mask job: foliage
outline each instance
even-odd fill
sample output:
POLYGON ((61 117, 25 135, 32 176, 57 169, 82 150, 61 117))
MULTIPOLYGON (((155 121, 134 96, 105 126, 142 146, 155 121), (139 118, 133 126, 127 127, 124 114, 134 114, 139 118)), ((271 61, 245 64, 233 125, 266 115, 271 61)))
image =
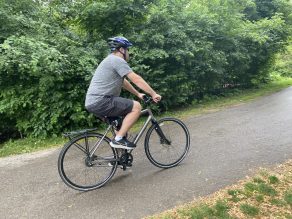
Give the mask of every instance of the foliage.
POLYGON ((8 116, 17 118, 16 126, 21 131, 25 133, 32 133, 35 135, 47 135, 47 132, 53 133, 62 131, 63 127, 70 126, 70 119, 73 119, 81 124, 87 121, 83 105, 85 92, 83 88, 87 86, 86 75, 90 74, 91 69, 89 67, 93 67, 93 60, 83 51, 73 46, 67 54, 63 54, 59 49, 30 37, 24 36, 19 37, 11 36, 0 46, 2 55, 0 60, 1 76, 1 105, 0 112, 8 116), (82 93, 83 98, 80 98, 82 93))
POLYGON ((273 74, 277 74, 283 76, 292 78, 292 41, 290 41, 290 43, 286 50, 276 55, 276 60, 275 64, 272 68, 272 70, 273 74))
POLYGON ((83 107, 84 97, 91 75, 92 70, 96 62, 93 51, 83 46, 78 37, 65 32, 48 17, 39 8, 39 12, 48 23, 44 23, 37 21, 32 21, 40 24, 41 26, 29 32, 24 35, 21 31, 13 34, 6 38, 0 46, 0 87, 1 91, 0 96, 0 112, 3 117, 14 121, 15 126, 20 132, 37 136, 44 136, 62 132, 66 128, 70 129, 88 125, 91 121, 83 107))
MULTIPOLYGON (((231 90, 226 91, 221 97, 212 97, 212 99, 208 99, 206 98, 199 103, 195 103, 188 107, 177 110, 168 111, 163 113, 156 114, 157 118, 170 117, 175 117, 184 120, 191 116, 198 115, 221 109, 253 100, 259 97, 269 95, 279 91, 292 85, 292 78, 283 78, 279 77, 279 79, 263 85, 259 88, 248 89, 235 92, 231 90)), ((61 138, 61 136, 44 138, 42 137, 34 138, 12 139, 3 143, 9 136, 14 138, 21 137, 19 132, 13 129, 15 126, 15 121, 9 120, 9 117, 5 118, 1 115, 0 115, 3 120, 0 127, 2 131, 0 141, 0 156, 9 156, 17 154, 33 152, 42 149, 47 149, 64 144, 68 139, 61 138), (15 136, 10 136, 12 132, 15 136)), ((128 134, 130 140, 144 123, 146 118, 142 116, 128 134)), ((232 201, 236 202, 240 200, 240 191, 235 190, 229 192, 232 201)), ((99 126, 99 132, 103 132, 105 128, 105 124, 99 126)), ((260 183, 265 182, 257 177, 254 182, 260 183)), ((262 199, 263 195, 258 195, 259 203, 262 199)), ((271 184, 272 181, 269 179, 271 184)))
MULTIPOLYGON (((182 0, 68 0, 37 1, 33 0, 0 0, 0 112, 1 120, 0 133, 7 133, 7 130, 15 135, 27 135, 42 136, 58 134, 64 130, 97 124, 96 119, 85 111, 83 106, 85 94, 96 65, 109 53, 105 42, 108 36, 123 35, 133 41, 135 46, 131 51, 131 67, 142 76, 164 97, 159 110, 163 111, 190 104, 209 95, 219 95, 227 88, 256 86, 270 80, 269 71, 275 60, 276 54, 283 50, 291 33, 291 8, 287 0, 273 0, 268 2, 261 0, 194 0, 190 1, 182 0)), ((124 94, 127 98, 130 94, 124 94)))

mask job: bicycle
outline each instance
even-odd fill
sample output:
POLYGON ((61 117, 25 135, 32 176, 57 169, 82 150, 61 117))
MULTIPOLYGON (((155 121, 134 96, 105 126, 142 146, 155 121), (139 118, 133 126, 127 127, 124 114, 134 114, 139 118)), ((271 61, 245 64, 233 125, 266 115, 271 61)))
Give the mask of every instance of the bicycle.
MULTIPOLYGON (((109 144, 111 140, 107 135, 111 132, 115 137, 115 130, 118 130, 122 122, 122 117, 106 117, 101 119, 109 125, 103 135, 94 131, 98 129, 88 129, 65 133, 63 134, 71 140, 65 144, 59 155, 58 164, 58 171, 61 178, 67 186, 80 191, 88 191, 100 188, 108 182, 114 175, 119 165, 124 170, 132 166, 133 159, 132 150, 112 148, 109 144)), ((151 122, 152 124, 145 135, 144 145, 146 156, 152 164, 160 168, 169 168, 177 166, 186 156, 190 147, 190 137, 189 132, 185 124, 178 119, 169 117, 156 120, 149 106, 151 98, 145 96, 144 101, 148 107, 141 111, 141 116, 148 115, 147 119, 138 133, 133 140, 136 145, 151 122), (171 136, 171 130, 175 130, 176 136, 171 136)))

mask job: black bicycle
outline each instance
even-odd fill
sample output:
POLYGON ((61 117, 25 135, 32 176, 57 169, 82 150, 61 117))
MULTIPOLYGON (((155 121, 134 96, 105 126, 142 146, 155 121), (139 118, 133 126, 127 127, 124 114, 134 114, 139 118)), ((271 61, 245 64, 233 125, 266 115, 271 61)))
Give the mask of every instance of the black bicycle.
MULTIPOLYGON (((70 139, 64 146, 59 155, 58 164, 58 171, 65 184, 74 189, 82 191, 87 191, 99 188, 106 184, 114 175, 118 166, 125 170, 132 165, 133 159, 132 150, 120 149, 112 148, 109 144, 111 140, 107 137, 110 132, 115 137, 115 130, 118 130, 122 122, 122 117, 107 117, 102 119, 109 125, 104 134, 96 133, 96 129, 89 129, 65 133, 64 135, 70 139)), ((189 132, 185 124, 177 118, 163 118, 157 121, 153 115, 151 109, 148 107, 140 113, 142 115, 148 115, 148 117, 138 134, 134 137, 133 141, 136 145, 150 123, 152 123, 146 134, 144 144, 146 155, 152 164, 160 168, 170 168, 179 164, 186 156, 190 147, 190 137, 189 132)), ((151 97, 145 97, 144 101, 148 106, 151 100, 151 97)))

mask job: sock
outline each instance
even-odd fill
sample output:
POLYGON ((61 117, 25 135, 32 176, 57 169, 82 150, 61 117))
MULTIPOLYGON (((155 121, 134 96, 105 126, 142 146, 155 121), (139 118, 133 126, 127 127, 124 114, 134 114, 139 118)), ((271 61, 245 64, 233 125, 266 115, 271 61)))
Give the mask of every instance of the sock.
POLYGON ((115 138, 116 141, 118 141, 122 139, 124 137, 122 136, 118 136, 118 134, 115 138))

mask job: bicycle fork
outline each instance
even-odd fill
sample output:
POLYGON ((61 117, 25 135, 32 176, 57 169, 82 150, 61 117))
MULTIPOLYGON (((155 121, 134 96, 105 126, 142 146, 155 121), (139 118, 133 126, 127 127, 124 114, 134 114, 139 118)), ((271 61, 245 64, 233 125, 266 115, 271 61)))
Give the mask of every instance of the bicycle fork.
POLYGON ((160 138, 160 140, 161 144, 165 144, 170 145, 171 143, 171 141, 167 139, 167 138, 164 134, 157 121, 156 120, 152 120, 152 124, 156 127, 154 128, 160 138))

